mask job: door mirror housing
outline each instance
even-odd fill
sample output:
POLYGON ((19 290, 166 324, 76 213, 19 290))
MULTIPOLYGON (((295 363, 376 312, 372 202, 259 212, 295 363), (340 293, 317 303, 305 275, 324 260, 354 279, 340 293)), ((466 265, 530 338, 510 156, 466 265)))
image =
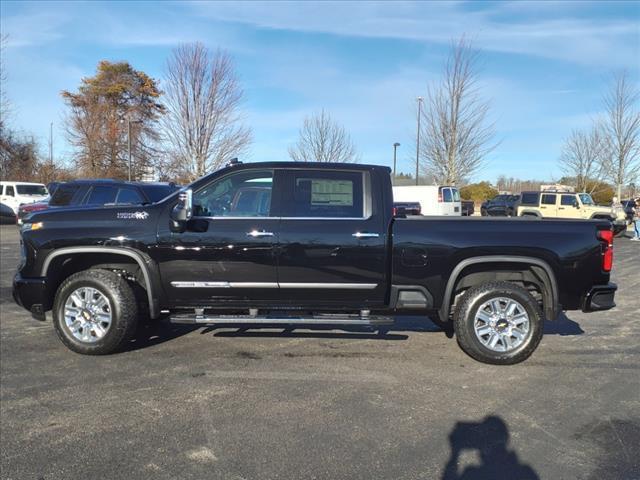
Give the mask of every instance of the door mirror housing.
POLYGON ((178 201, 173 208, 170 215, 170 227, 173 232, 185 232, 187 222, 191 219, 193 214, 192 195, 192 189, 187 189, 179 193, 178 197, 178 201))
POLYGON ((574 208, 579 209, 580 207, 580 205, 578 201, 576 200, 574 200, 573 204, 574 208))

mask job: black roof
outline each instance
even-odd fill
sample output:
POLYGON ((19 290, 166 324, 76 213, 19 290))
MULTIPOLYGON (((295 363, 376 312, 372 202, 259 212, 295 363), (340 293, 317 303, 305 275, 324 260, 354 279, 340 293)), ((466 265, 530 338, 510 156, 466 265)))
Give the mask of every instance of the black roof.
POLYGON ((255 168, 255 167, 273 169, 283 168, 288 169, 294 169, 298 168, 303 169, 331 169, 354 170, 361 170, 384 169, 390 171, 390 167, 370 164, 348 163, 318 162, 304 162, 282 161, 274 161, 270 162, 249 162, 245 163, 241 162, 235 163, 222 169, 226 169, 255 168))
POLYGON ((60 184, 97 184, 120 185, 126 185, 143 187, 148 186, 176 186, 175 182, 140 182, 101 178, 99 179, 79 179, 73 180, 66 182, 60 182, 60 184))

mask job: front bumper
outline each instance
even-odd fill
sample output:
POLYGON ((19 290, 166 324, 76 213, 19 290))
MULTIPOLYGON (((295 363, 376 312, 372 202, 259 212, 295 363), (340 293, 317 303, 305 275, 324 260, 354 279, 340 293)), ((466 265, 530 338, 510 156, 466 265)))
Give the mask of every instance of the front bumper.
POLYGON ((51 308, 50 299, 46 278, 23 278, 18 272, 13 279, 13 297, 16 303, 31 312, 34 319, 45 321, 45 312, 51 308))
POLYGON ((582 304, 582 312, 589 312, 607 310, 615 307, 615 303, 614 299, 617 288, 616 284, 610 282, 606 285, 598 285, 591 288, 591 289, 584 298, 582 304))

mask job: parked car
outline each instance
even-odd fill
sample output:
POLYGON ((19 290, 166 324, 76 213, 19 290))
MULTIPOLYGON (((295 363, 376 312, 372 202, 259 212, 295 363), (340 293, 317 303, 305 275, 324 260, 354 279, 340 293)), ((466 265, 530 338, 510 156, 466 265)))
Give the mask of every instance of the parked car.
POLYGON ((618 234, 626 230, 626 220, 624 211, 610 206, 597 206, 589 193, 576 193, 561 191, 546 190, 548 191, 536 191, 522 192, 517 210, 517 216, 524 216, 546 218, 602 219, 612 222, 615 234, 618 234))
POLYGON ((4 224, 11 223, 13 224, 16 223, 16 216, 12 209, 8 205, 0 204, 0 223, 4 224))
POLYGON ((500 194, 489 200, 482 203, 481 208, 481 216, 514 216, 517 210, 517 206, 520 196, 518 195, 504 194, 500 194))
POLYGON ((107 204, 146 204, 155 202, 167 196, 179 188, 176 184, 170 183, 129 182, 107 179, 98 179, 96 180, 77 180, 58 184, 50 200, 28 205, 22 205, 18 212, 18 225, 22 224, 26 216, 33 212, 46 209, 73 206, 101 206, 107 204))
POLYGON ((421 209, 421 214, 428 216, 461 216, 461 204, 460 195, 457 187, 451 186, 393 186, 394 201, 402 203, 409 202, 419 202, 421 209))
POLYGON ((462 217, 463 216, 473 216, 475 212, 475 205, 474 201, 468 200, 461 200, 462 217))
POLYGON ((20 204, 27 204, 41 201, 48 197, 49 193, 43 184, 26 182, 0 181, 0 203, 5 205, 11 209, 15 215, 17 215, 20 204))
POLYGON ((394 202, 393 206, 395 214, 399 216, 416 215, 421 215, 421 208, 420 203, 416 202, 394 202))
POLYGON ((81 354, 106 354, 123 347, 136 329, 139 311, 156 320, 164 311, 171 322, 192 324, 313 325, 362 325, 388 329, 399 315, 428 316, 456 333, 457 342, 471 357, 487 363, 510 364, 525 360, 536 348, 543 334, 545 319, 554 320, 562 310, 605 310, 614 307, 615 284, 609 283, 613 250, 611 224, 607 221, 543 221, 440 217, 394 217, 390 169, 378 165, 275 162, 236 164, 199 179, 187 188, 153 204, 54 209, 34 213, 22 227, 21 263, 13 284, 14 299, 39 320, 52 310, 54 327, 63 344, 81 354))

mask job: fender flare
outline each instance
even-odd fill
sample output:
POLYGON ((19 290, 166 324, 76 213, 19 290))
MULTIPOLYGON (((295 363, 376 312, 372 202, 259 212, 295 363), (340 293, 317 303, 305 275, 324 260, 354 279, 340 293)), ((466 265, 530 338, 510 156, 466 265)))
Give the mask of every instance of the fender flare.
POLYGON ((538 218, 543 218, 541 214, 538 211, 534 210, 523 210, 517 215, 521 217, 526 216, 534 216, 538 218))
MULTIPOLYGON (((550 308, 545 304, 545 316, 548 311, 552 315, 550 319, 555 319, 559 311, 559 300, 557 283, 554 272, 547 262, 534 257, 518 256, 482 256, 480 257, 471 257, 464 260, 457 264, 449 277, 439 312, 440 317, 443 321, 447 321, 450 313, 450 305, 454 287, 460 275, 465 268, 474 265, 485 263, 504 263, 523 264, 542 268, 548 278, 548 282, 551 296, 551 303, 550 308)), ((545 279, 542 280, 546 283, 545 279)))
POLYGON ((160 312, 157 297, 153 294, 159 291, 159 287, 153 283, 157 278, 153 277, 150 271, 152 267, 153 263, 150 257, 139 251, 131 248, 123 247, 116 247, 88 246, 86 247, 65 247, 52 251, 45 259, 41 271, 41 276, 46 277, 51 263, 55 258, 64 255, 84 253, 105 253, 125 256, 133 259, 139 266, 142 272, 148 297, 150 318, 157 318, 160 312))

